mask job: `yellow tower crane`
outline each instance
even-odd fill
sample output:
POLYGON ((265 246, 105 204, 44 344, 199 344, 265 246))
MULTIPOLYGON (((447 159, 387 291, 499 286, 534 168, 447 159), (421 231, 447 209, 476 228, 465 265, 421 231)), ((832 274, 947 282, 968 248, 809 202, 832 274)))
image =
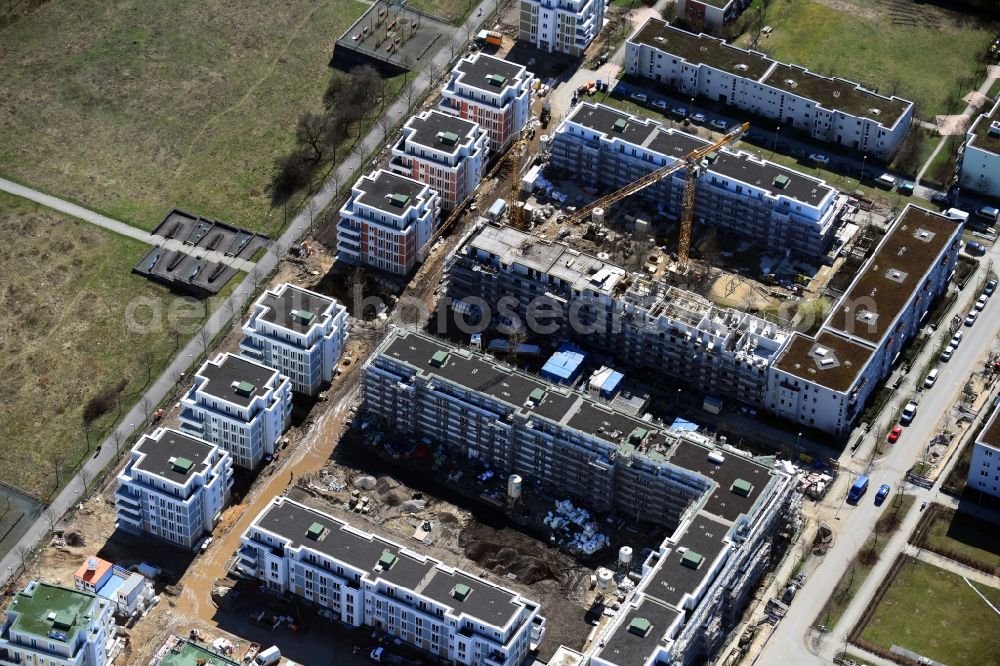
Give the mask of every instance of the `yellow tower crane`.
POLYGON ((679 268, 683 269, 687 267, 689 258, 694 209, 695 191, 698 174, 698 168, 703 158, 723 147, 737 141, 749 128, 749 123, 743 123, 712 143, 689 153, 668 166, 663 167, 607 195, 592 202, 564 218, 565 222, 576 224, 584 220, 597 208, 603 208, 622 200, 643 189, 658 182, 682 169, 687 169, 683 194, 680 230, 677 255, 679 268))
POLYGON ((521 160, 529 143, 529 139, 520 139, 511 146, 510 152, 512 172, 511 175, 510 211, 509 215, 510 225, 518 229, 522 229, 524 224, 523 217, 523 205, 519 205, 520 183, 520 171, 522 167, 521 160))

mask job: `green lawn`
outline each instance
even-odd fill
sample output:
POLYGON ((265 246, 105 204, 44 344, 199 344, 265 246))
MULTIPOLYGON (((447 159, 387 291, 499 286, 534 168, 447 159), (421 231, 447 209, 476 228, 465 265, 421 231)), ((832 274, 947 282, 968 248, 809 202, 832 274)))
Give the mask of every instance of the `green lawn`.
MULTIPOLYGON (((907 557, 861 634, 862 639, 888 649, 895 644, 951 666, 983 666, 1000 664, 1000 618, 974 590, 960 576, 912 558, 907 557)), ((973 583, 995 606, 1000 607, 1000 589, 973 583)))
MULTIPOLYGON (((979 85, 968 86, 956 95, 956 83, 976 73, 976 57, 990 42, 995 32, 986 21, 966 18, 952 12, 942 11, 929 4, 915 4, 912 9, 916 17, 915 24, 893 23, 886 8, 891 3, 873 3, 868 0, 843 0, 838 3, 823 3, 816 0, 775 0, 769 3, 764 23, 773 27, 773 33, 759 40, 758 49, 779 60, 805 66, 818 73, 843 77, 890 94, 895 87, 897 95, 915 101, 919 117, 928 118, 946 112, 949 99, 960 97, 979 85)), ((749 36, 745 35, 737 43, 746 47, 749 36)))
POLYGON ((933 514, 919 541, 915 545, 935 551, 947 556, 958 556, 964 563, 973 564, 984 571, 1000 574, 1000 531, 985 529, 984 523, 980 520, 941 505, 932 505, 933 514))
MULTIPOLYGON (((148 246, 62 215, 13 196, 0 193, 0 232, 6 241, 0 245, 0 391, 5 399, 0 415, 0 480, 44 496, 55 487, 55 460, 60 464, 60 484, 66 480, 69 471, 88 455, 83 416, 84 407, 96 394, 120 388, 121 413, 126 412, 151 377, 158 376, 174 352, 176 341, 165 318, 175 307, 191 307, 165 288, 130 273, 132 267, 147 250, 148 246), (141 331, 127 325, 127 316, 139 299, 148 305, 136 310, 135 320, 150 330, 141 331), (163 315, 162 325, 152 326, 151 308, 159 308, 163 315)), ((91 441, 94 445, 117 417, 119 407, 94 420, 91 441)), ((196 314, 190 320, 196 323, 202 318, 196 314)), ((183 345, 190 334, 178 338, 183 345)))
POLYGON ((275 233, 282 223, 281 211, 272 210, 265 189, 272 176, 274 160, 292 147, 295 121, 302 110, 318 108, 330 75, 328 64, 334 39, 368 7, 358 0, 286 0, 282 2, 187 0, 166 3, 129 0, 65 0, 45 3, 0 33, 0 174, 150 230, 172 206, 265 232, 275 233))
POLYGON ((432 15, 442 19, 455 25, 460 25, 462 21, 468 14, 476 3, 471 0, 408 0, 406 6, 432 15))

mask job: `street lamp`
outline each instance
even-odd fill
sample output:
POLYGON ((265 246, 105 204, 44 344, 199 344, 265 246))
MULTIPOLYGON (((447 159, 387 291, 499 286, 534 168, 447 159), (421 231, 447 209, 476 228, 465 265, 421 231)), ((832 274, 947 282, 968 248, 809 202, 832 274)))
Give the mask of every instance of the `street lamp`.
POLYGON ((688 111, 688 117, 690 117, 693 113, 693 108, 695 99, 693 96, 690 101, 690 103, 688 111))
POLYGON ((777 125, 775 129, 774 136, 772 151, 772 155, 776 151, 776 147, 778 134, 780 131, 780 125, 777 125))
POLYGON ((861 173, 859 178, 858 185, 860 187, 863 180, 866 164, 867 155, 863 155, 861 173))
POLYGON ((803 433, 799 432, 797 433, 796 448, 796 453, 800 460, 801 460, 801 455, 800 442, 802 434, 803 433))
POLYGON ((682 389, 678 388, 676 393, 675 404, 675 416, 679 414, 679 401, 682 391, 682 389))

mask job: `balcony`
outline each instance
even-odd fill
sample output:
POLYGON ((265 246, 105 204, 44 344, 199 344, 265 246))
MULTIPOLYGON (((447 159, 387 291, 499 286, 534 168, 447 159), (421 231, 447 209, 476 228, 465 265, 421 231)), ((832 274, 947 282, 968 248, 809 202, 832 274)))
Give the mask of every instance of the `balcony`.
POLYGON ((115 499, 116 505, 123 505, 130 510, 137 512, 141 511, 141 504, 140 499, 129 494, 124 488, 120 487, 115 492, 115 499))
POLYGON ((251 357, 259 361, 263 359, 264 353, 262 347, 257 344, 255 338, 251 336, 243 336, 240 341, 240 350, 241 354, 251 357))

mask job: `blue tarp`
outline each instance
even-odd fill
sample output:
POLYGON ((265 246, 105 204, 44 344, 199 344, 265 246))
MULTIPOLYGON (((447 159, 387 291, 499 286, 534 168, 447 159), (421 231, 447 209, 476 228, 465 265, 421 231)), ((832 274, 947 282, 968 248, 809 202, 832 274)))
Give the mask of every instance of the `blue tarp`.
POLYGON ((699 425, 681 418, 676 418, 669 429, 679 432, 697 431, 699 425))
POLYGON ((569 344, 564 344, 547 360, 541 371, 542 376, 553 381, 566 383, 571 382, 579 375, 586 357, 583 351, 569 344))
POLYGON ((609 399, 617 393, 623 380, 624 376, 622 373, 613 370, 600 388, 600 393, 602 397, 609 399))

